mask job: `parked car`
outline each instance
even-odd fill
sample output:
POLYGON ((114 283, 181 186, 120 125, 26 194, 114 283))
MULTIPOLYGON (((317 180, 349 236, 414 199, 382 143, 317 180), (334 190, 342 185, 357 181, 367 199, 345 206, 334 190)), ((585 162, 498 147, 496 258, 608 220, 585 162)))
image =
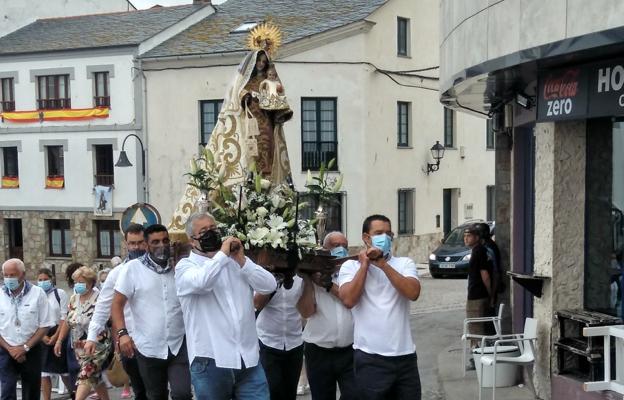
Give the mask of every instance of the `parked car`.
MULTIPOLYGON (((441 241, 441 245, 432 252, 429 257, 429 267, 430 273, 433 278, 438 278, 444 276, 458 275, 466 277, 467 276, 471 252, 471 249, 464 244, 463 236, 465 228, 474 223, 485 222, 481 220, 467 222, 455 228, 441 241)), ((491 234, 494 235, 495 231, 495 222, 487 222, 490 227, 491 234)))

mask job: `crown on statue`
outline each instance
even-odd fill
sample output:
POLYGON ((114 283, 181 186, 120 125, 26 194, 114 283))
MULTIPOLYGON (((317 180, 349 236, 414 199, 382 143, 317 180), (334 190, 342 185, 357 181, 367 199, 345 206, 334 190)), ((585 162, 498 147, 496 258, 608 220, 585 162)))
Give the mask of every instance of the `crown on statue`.
POLYGON ((247 47, 252 50, 264 50, 272 58, 274 57, 282 42, 282 33, 279 27, 271 22, 265 22, 252 29, 249 34, 247 40, 247 47))

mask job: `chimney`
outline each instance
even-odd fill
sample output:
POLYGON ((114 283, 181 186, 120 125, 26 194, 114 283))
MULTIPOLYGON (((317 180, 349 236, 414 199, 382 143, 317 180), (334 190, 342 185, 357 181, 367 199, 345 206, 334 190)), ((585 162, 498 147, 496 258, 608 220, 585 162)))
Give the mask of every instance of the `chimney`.
POLYGON ((193 4, 196 5, 212 5, 211 0, 193 0, 193 4))

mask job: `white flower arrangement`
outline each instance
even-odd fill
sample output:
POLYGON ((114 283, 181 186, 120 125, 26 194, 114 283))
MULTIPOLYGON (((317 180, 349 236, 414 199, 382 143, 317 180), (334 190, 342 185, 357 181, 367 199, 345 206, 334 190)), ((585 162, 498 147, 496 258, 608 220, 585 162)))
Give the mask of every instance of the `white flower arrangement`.
POLYGON ((256 248, 267 248, 287 250, 290 246, 296 243, 299 248, 313 249, 317 247, 313 222, 308 220, 297 220, 297 208, 305 207, 304 203, 297 205, 296 193, 284 184, 272 188, 269 181, 262 179, 258 175, 254 175, 254 182, 232 187, 232 200, 225 201, 224 207, 217 208, 213 211, 221 229, 228 235, 238 237, 245 245, 245 249, 256 248))

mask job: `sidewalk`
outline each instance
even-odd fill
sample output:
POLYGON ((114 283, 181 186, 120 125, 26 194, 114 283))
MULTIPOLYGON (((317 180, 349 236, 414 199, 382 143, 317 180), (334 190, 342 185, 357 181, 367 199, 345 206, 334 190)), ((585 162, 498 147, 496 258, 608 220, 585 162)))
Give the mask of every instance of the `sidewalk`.
MULTIPOLYGON (((445 400, 465 400, 478 399, 479 391, 476 371, 466 371, 466 377, 462 376, 461 362, 461 342, 457 341, 456 343, 446 349, 438 355, 438 364, 439 378, 442 385, 445 396, 445 400)), ((496 388, 496 398, 499 400, 530 400, 534 398, 530 389, 526 387, 515 386, 503 388, 496 388)), ((492 393, 490 388, 484 388, 482 400, 487 400, 491 399, 492 393)))

